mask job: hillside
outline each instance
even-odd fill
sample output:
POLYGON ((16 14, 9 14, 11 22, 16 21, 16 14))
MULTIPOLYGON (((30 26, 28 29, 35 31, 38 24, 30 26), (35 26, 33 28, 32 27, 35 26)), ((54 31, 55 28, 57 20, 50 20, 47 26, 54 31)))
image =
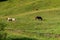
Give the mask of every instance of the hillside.
MULTIPOLYGON (((0 2, 0 22, 3 22, 7 24, 6 29, 5 27, 5 32, 7 32, 8 36, 7 34, 7 38, 21 38, 28 37, 26 38, 32 38, 32 40, 36 40, 34 39, 41 40, 60 40, 60 0, 10 0, 6 1, 0 2), (10 17, 13 18, 17 19, 14 21, 10 21, 12 22, 7 21, 7 19, 5 19, 10 17), (35 18, 36 16, 40 16, 44 19, 42 21, 40 20, 36 20, 35 18)), ((25 40, 24 38, 23 40, 25 40)), ((26 39, 28 40, 30 39, 26 39)))

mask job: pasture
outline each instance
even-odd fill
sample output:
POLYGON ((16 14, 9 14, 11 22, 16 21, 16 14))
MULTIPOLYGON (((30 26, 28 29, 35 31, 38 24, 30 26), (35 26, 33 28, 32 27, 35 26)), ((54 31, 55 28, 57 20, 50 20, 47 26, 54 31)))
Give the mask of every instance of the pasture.
MULTIPOLYGON (((30 39, 28 38, 32 38, 29 40, 36 40, 34 39, 39 40, 60 40, 60 0, 7 0, 9 1, 0 2, 0 22, 3 22, 8 25, 6 26, 5 31, 8 35, 7 34, 7 39, 12 38, 22 38, 26 37, 27 39, 28 40, 30 39), (9 17, 17 19, 14 21, 12 21, 10 22, 5 19, 9 17), (41 20, 35 20, 36 15, 37 16, 41 16, 43 18, 42 22, 41 20)), ((21 39, 24 40, 26 39, 21 39)))

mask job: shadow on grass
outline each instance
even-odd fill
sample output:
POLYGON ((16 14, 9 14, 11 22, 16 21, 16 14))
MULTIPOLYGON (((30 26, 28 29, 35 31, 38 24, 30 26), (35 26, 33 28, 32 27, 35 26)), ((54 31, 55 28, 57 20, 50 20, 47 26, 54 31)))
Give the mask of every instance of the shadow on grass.
POLYGON ((38 40, 34 38, 29 38, 23 37, 25 38, 13 38, 10 40, 38 40))
POLYGON ((9 1, 7 0, 0 0, 0 2, 9 1))

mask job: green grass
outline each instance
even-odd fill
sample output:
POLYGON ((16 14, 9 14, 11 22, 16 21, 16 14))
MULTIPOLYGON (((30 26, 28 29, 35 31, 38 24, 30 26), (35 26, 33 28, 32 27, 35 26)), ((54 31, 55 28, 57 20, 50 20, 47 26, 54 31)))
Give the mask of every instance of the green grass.
POLYGON ((59 36, 58 38, 57 36, 56 38, 52 36, 52 37, 47 36, 49 37, 44 36, 40 36, 40 33, 49 33, 60 34, 60 10, 59 6, 60 8, 60 0, 7 0, 9 1, 1 2, 0 3, 0 23, 2 21, 3 22, 7 24, 7 25, 6 29, 10 29, 9 28, 13 30, 17 29, 16 30, 16 31, 12 31, 11 33, 11 30, 6 30, 7 34, 8 32, 8 37, 13 37, 11 38, 20 37, 20 38, 23 37, 36 38, 36 39, 41 40, 60 40, 59 36), (8 22, 6 19, 6 17, 12 17, 16 18, 16 21, 14 22, 8 22), (36 9, 40 9, 36 11, 48 9, 52 9, 53 8, 59 8, 59 9, 55 10, 45 11, 40 12, 36 12, 35 8, 36 9), (44 20, 43 21, 35 20, 36 15, 37 16, 42 16, 44 20), (18 32, 17 32, 19 29, 20 33, 18 32), (34 12, 36 13, 33 13, 34 12), (24 15, 21 15, 22 14, 24 15))

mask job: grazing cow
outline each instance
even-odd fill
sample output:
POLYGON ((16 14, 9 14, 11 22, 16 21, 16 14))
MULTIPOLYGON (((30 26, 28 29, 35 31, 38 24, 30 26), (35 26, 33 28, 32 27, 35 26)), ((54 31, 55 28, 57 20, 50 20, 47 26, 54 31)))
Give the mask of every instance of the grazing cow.
POLYGON ((15 21, 17 19, 13 18, 7 18, 8 21, 15 21))
POLYGON ((44 19, 40 16, 36 16, 35 19, 42 20, 44 19))

